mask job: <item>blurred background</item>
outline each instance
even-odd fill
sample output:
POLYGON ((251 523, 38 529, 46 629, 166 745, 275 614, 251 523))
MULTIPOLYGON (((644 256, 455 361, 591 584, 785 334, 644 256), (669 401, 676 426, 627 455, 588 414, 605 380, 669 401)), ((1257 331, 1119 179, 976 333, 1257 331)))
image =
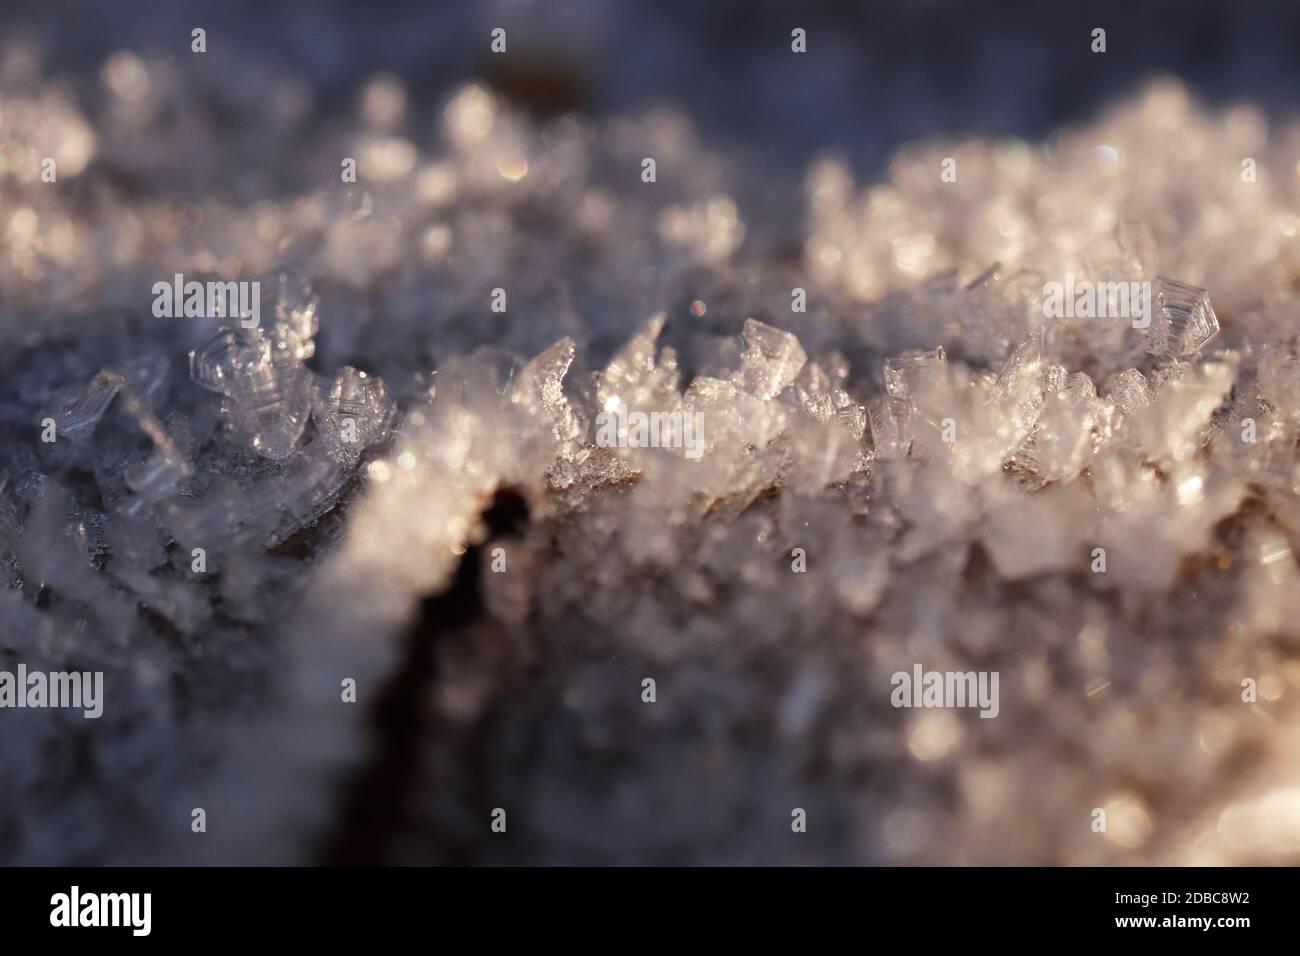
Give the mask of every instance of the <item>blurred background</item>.
POLYGON ((485 76, 522 104, 546 115, 573 110, 599 117, 638 113, 655 104, 668 103, 689 113, 710 149, 743 149, 750 163, 793 170, 830 146, 842 148, 860 174, 872 177, 901 142, 921 138, 1008 134, 1034 140, 1084 117, 1149 74, 1173 73, 1213 106, 1245 98, 1271 112, 1292 110, 1300 74, 1300 8, 1286 0, 1099 0, 1082 5, 1014 0, 967 2, 960 0, 714 0, 708 3, 674 0, 383 0, 361 6, 341 0, 263 3, 256 0, 138 0, 125 6, 82 0, 11 0, 0 13, 6 40, 34 40, 54 74, 90 82, 111 54, 125 48, 143 56, 177 57, 195 25, 209 30, 208 68, 258 65, 296 75, 309 85, 315 111, 328 116, 350 106, 359 86, 374 73, 392 72, 402 79, 415 107, 434 108, 454 87, 485 76), (509 66, 499 66, 488 53, 489 33, 498 26, 510 36, 509 66), (807 29, 809 56, 787 57, 793 27, 807 29), (1107 29, 1108 53, 1096 56, 1089 50, 1093 27, 1107 29))

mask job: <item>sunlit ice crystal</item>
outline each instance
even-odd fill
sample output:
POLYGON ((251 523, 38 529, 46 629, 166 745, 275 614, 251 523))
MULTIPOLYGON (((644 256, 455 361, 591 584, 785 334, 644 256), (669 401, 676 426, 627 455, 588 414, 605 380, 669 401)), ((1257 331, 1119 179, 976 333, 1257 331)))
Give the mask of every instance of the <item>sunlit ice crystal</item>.
POLYGON ((582 431, 581 421, 570 405, 564 393, 564 379, 573 361, 576 350, 573 340, 565 336, 524 365, 515 380, 511 393, 512 402, 549 423, 555 440, 560 444, 560 458, 571 459, 578 451, 577 441, 582 431))
POLYGON ((1124 415, 1131 416, 1150 405, 1154 400, 1154 392, 1145 376, 1140 371, 1131 368, 1110 376, 1104 383, 1103 388, 1107 399, 1124 415))
POLYGON ((999 400, 992 395, 997 385, 959 362, 947 366, 941 377, 921 381, 908 399, 894 399, 910 406, 911 456, 941 462, 959 482, 973 486, 999 470, 1008 454, 1024 440, 1029 426, 1017 427, 1008 420, 1008 399, 999 400))
POLYGON ((1195 455, 1207 437, 1207 428, 1212 414, 1228 395, 1236 378, 1238 356, 1227 352, 1219 360, 1202 362, 1189 374, 1163 383, 1151 403, 1133 416, 1131 433, 1144 453, 1154 461, 1183 461, 1195 455))
POLYGON ((282 274, 274 284, 274 307, 270 333, 272 353, 277 362, 292 361, 305 361, 315 354, 314 338, 319 326, 317 313, 318 299, 312 293, 309 287, 287 274, 282 274))
POLYGON ((228 328, 222 328, 189 353, 191 380, 207 389, 227 395, 233 395, 242 390, 250 379, 255 379, 262 370, 270 366, 270 342, 258 331, 246 332, 228 328))
POLYGON ((866 409, 860 405, 839 385, 847 374, 847 364, 842 355, 834 354, 822 358, 833 366, 830 373, 817 361, 808 361, 797 377, 791 390, 783 393, 782 398, 803 407, 806 412, 821 423, 837 422, 853 439, 862 439, 867 423, 866 409))
POLYGON ((1200 352, 1219 332, 1218 320, 1206 290, 1164 277, 1157 277, 1152 285, 1151 300, 1151 327, 1147 334, 1146 349, 1154 355, 1187 356, 1200 352))
POLYGON ((832 387, 832 379, 817 361, 809 361, 804 366, 797 377, 795 383, 796 397, 806 405, 819 396, 829 397, 832 387))
POLYGON ((911 405, 904 399, 882 396, 870 402, 866 410, 876 458, 886 460, 905 458, 910 450, 912 442, 908 419, 911 405))
POLYGON ((741 332, 744 348, 741 357, 741 367, 733 379, 742 389, 757 397, 770 400, 794 382, 807 359, 804 349, 795 335, 753 319, 747 319, 741 332))
POLYGON ((831 408, 841 408, 850 401, 844 390, 849 371, 847 359, 837 351, 818 356, 815 360, 808 360, 797 376, 793 385, 792 397, 811 412, 813 406, 824 407, 817 399, 827 398, 831 408))
POLYGON ((867 422, 866 409, 855 402, 844 390, 837 390, 831 394, 834 406, 833 413, 833 418, 848 434, 856 440, 860 440, 864 434, 867 422))
POLYGON ((223 328, 190 353, 191 376, 196 383, 226 396, 223 412, 231 429, 258 453, 275 461, 287 457, 296 445, 308 421, 313 395, 311 373, 296 360, 278 362, 274 360, 271 341, 259 329, 241 330, 223 328))
POLYGON ((1049 364, 1046 359, 1045 336, 1040 327, 1016 347, 1006 361, 993 384, 989 400, 990 407, 995 409, 999 420, 994 427, 999 438, 1014 448, 1028 437, 1042 406, 1049 364))
POLYGON ((1265 349, 1258 370, 1258 386, 1263 396, 1282 413, 1300 421, 1300 358, 1292 349, 1279 345, 1273 345, 1265 349))
POLYGON ((942 346, 932 350, 908 350, 884 360, 883 371, 886 390, 892 397, 905 398, 917 391, 932 385, 944 376, 947 364, 946 353, 942 346))
POLYGON ((1090 451, 1095 414, 1090 378, 1083 376, 1068 387, 1048 389, 1030 437, 1014 456, 1016 463, 1047 481, 1069 480, 1077 476, 1084 466, 1090 451))
POLYGON ((532 414, 551 414, 567 404, 563 388, 563 379, 573 361, 576 349, 572 338, 565 337, 548 348, 526 364, 520 371, 511 394, 512 401, 523 406, 532 414))
POLYGON ((790 458, 785 467, 793 488, 812 494, 833 483, 845 480, 851 471, 865 460, 865 449, 861 443, 863 430, 860 425, 831 417, 821 421, 810 415, 792 415, 787 421, 787 438, 791 452, 790 458))
POLYGON ((248 446, 269 459, 278 460, 287 457, 298 443, 310 414, 312 387, 311 376, 300 367, 280 371, 246 401, 239 397, 228 398, 222 406, 228 425, 248 446))
POLYGON ((806 398, 803 402, 804 409, 813 417, 820 422, 825 423, 832 419, 835 409, 832 397, 828 394, 818 394, 806 398))
POLYGON ((1007 401, 1016 406, 1034 406, 1040 401, 1045 383, 1044 376, 1048 368, 1043 330, 1039 329, 1017 345, 1005 362, 997 378, 993 392, 994 400, 1007 401))
POLYGON ((1204 436, 1206 443, 1218 441, 1225 432, 1232 432, 1235 428, 1245 434, 1258 434, 1259 426, 1265 425, 1275 417, 1276 408, 1261 396, 1257 389, 1252 389, 1242 394, 1238 394, 1227 411, 1227 415, 1216 414, 1206 426, 1204 436))
POLYGON ((1209 448, 1212 460, 1224 471, 1234 473, 1244 479, 1285 494, 1300 495, 1300 420, 1283 416, 1270 404, 1257 395, 1241 396, 1234 405, 1226 421, 1214 432, 1209 448))
MULTIPOLYGON (((1021 269, 1012 271, 998 261, 967 283, 952 301, 950 308, 961 325, 964 353, 985 362, 995 363, 1005 356, 1007 352, 1026 333, 1026 315, 1041 313, 1040 298, 1043 276, 1021 269)), ((946 326, 952 329, 952 319, 946 316, 946 326)))
POLYGON ((656 365, 657 341, 667 320, 666 313, 656 313, 647 320, 609 361, 600 377, 597 388, 597 398, 602 410, 611 414, 621 407, 637 410, 651 410, 661 408, 666 404, 676 404, 678 375, 675 366, 668 363, 656 365))
POLYGON ((338 370, 332 380, 317 385, 317 396, 312 411, 323 444, 331 458, 340 462, 354 462, 365 448, 387 437, 396 408, 381 380, 348 365, 338 370))
POLYGON ((773 445, 786 431, 795 415, 803 418, 803 413, 781 402, 762 400, 742 390, 735 382, 703 376, 694 379, 682 399, 680 409, 686 413, 700 415, 702 422, 702 457, 687 470, 679 458, 660 455, 650 459, 663 476, 676 485, 678 491, 689 495, 692 486, 710 498, 730 498, 733 503, 750 500, 775 479, 780 460, 778 451, 773 445))

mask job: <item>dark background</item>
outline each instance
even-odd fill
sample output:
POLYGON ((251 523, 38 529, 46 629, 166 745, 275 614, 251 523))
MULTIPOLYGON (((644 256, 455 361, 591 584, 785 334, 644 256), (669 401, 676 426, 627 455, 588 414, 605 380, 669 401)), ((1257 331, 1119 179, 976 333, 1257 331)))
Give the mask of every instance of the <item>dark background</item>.
POLYGON ((1060 125, 1088 117, 1149 73, 1174 73, 1212 105, 1247 98, 1274 115, 1291 110, 1300 86, 1300 4, 1292 0, 1002 0, 976 3, 957 0, 798 0, 310 0, 125 0, 7 0, 0 12, 0 34, 34 36, 46 50, 48 72, 92 77, 115 49, 175 56, 195 26, 207 28, 212 57, 262 63, 298 74, 314 87, 316 110, 329 114, 350 100, 365 77, 390 70, 404 78, 414 105, 432 107, 455 86, 471 77, 493 76, 488 34, 499 25, 508 31, 513 73, 494 77, 514 95, 542 110, 580 109, 596 116, 637 112, 655 103, 672 103, 692 114, 708 147, 746 149, 748 161, 798 168, 826 147, 842 147, 861 174, 873 175, 902 141, 969 134, 1011 134, 1038 140, 1060 125), (808 30, 808 56, 789 57, 790 29, 808 30), (1108 53, 1091 53, 1091 29, 1106 28, 1108 53))

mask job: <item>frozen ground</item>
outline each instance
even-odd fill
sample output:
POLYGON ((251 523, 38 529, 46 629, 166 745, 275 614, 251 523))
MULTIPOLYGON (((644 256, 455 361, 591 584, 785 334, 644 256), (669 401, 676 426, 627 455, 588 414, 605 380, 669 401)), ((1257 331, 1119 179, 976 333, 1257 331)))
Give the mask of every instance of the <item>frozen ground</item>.
MULTIPOLYGON (((408 76, 296 72, 232 53, 163 56, 82 52, 62 66, 49 38, 9 43, 0 69, 0 545, 8 587, 0 596, 0 666, 105 672, 104 717, 28 709, 0 711, 0 862, 1295 863, 1300 852, 1300 458, 1300 127, 1269 104, 1206 105, 1169 77, 1138 86, 1069 128, 1020 130, 910 142, 880 161, 757 147, 758 116, 715 138, 672 94, 584 105, 554 63, 454 85, 428 103, 408 76), (206 318, 154 318, 152 286, 174 276, 261 281, 261 329, 249 332, 206 318), (894 709, 889 678, 920 663, 928 670, 1000 672, 1000 712, 894 709), (1148 329, 1117 319, 1043 317, 1043 288, 1073 280, 1151 282, 1159 295, 1148 329), (701 415, 703 451, 597 447, 598 413, 621 407, 701 415), (343 157, 357 159, 358 183, 338 182, 343 157), (493 808, 507 810, 507 833, 490 831, 493 808), (41 181, 42 158, 56 158, 58 181, 41 181), (791 832, 792 809, 807 811, 807 833, 791 832), (642 158, 656 158, 657 182, 642 182, 642 158)), ((822 68, 843 76, 846 50, 822 68)))

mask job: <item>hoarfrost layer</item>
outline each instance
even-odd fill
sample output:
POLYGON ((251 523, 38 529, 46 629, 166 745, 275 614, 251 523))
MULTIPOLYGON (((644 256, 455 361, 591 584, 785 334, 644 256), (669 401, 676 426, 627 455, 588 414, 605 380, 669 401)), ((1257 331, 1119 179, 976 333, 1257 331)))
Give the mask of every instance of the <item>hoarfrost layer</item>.
MULTIPOLYGON (((302 195, 246 204, 213 192, 191 202, 129 182, 186 183, 166 117, 212 94, 200 81, 123 53, 104 65, 102 99, 87 116, 35 79, 3 91, 11 133, 3 174, 0 542, 10 586, 0 598, 0 654, 34 668, 106 671, 106 717, 90 728, 58 712, 6 712, 0 817, 5 862, 400 860, 510 862, 1285 862, 1300 852, 1300 629, 1300 362, 1296 350, 1300 129, 1271 130, 1250 106, 1209 114, 1167 79, 1043 147, 1016 141, 917 144, 896 156, 887 181, 859 188, 831 156, 807 171, 802 229, 732 198, 741 169, 702 147, 687 120, 668 110, 596 126, 576 116, 538 124, 476 85, 451 97, 430 135, 391 76, 361 92, 356 116, 289 142, 307 107, 288 78, 264 77, 274 95, 240 102, 245 148, 357 157, 360 185, 341 185, 327 161, 302 195), (150 316, 145 291, 176 274, 261 282, 263 326, 150 316), (926 669, 1001 673, 1000 716, 891 708, 890 674, 926 669), (1148 283, 1152 321, 1045 316, 1044 288, 1071 283, 1148 283), (598 420, 619 410, 699 417, 701 455, 672 440, 598 442, 598 420), (44 154, 59 160, 58 188, 23 172, 44 154), (493 807, 509 809, 511 841, 494 841, 487 824, 493 807), (401 711, 401 729, 371 726, 378 699, 401 711), (195 806, 208 808, 210 840, 188 831, 195 806), (808 833, 789 832, 793 807, 808 810, 808 833), (640 181, 644 156, 658 158, 658 182, 640 181), (343 680, 356 680, 359 704, 341 702, 343 680), (512 500, 522 520, 495 520, 512 500)), ((184 110, 196 154, 222 143, 220 120, 184 110)))

